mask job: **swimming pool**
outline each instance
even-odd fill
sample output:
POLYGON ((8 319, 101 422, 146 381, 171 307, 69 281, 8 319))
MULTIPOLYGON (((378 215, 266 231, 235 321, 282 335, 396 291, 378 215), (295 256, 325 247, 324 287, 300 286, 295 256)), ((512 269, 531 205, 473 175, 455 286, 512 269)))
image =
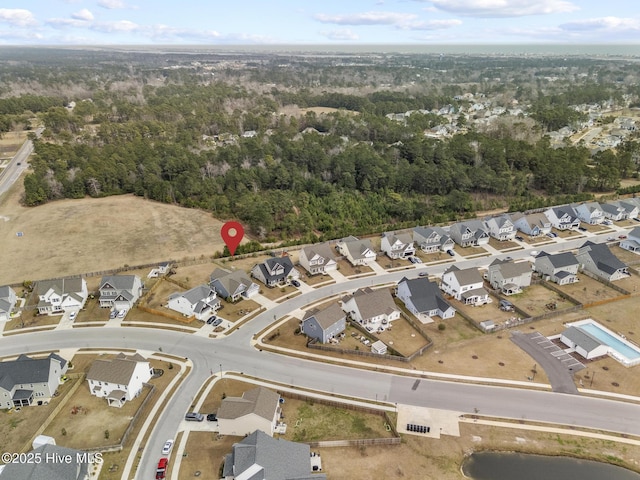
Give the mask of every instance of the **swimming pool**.
POLYGON ((608 332, 597 323, 592 320, 584 323, 579 322, 573 325, 587 332, 629 360, 636 360, 640 359, 640 350, 625 342, 616 335, 608 332))

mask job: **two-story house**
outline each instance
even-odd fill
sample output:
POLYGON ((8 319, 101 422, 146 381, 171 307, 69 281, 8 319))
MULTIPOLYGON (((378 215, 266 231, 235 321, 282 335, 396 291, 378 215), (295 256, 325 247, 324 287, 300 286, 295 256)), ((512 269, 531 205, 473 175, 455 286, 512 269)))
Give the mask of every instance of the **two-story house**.
POLYGON ((100 306, 104 308, 112 308, 116 310, 130 310, 142 294, 143 286, 140 277, 136 275, 112 275, 102 277, 99 288, 100 298, 100 306))
POLYGON ((45 358, 32 358, 22 354, 16 360, 0 362, 0 409, 7 409, 32 405, 36 403, 40 405, 49 399, 53 397, 61 381, 61 377, 67 372, 68 362, 57 354, 51 353, 45 358))
POLYGON ((9 321, 14 308, 17 302, 17 296, 15 292, 11 287, 7 286, 2 286, 0 289, 0 321, 9 321))
POLYGON ((440 287, 443 291, 466 304, 477 306, 483 305, 491 302, 489 294, 483 285, 483 279, 477 268, 460 269, 454 265, 444 271, 440 287))
POLYGON ((614 221, 619 221, 633 218, 637 218, 640 212, 639 206, 631 199, 629 200, 623 200, 613 201, 605 203, 601 203, 600 206, 604 213, 604 218, 614 221))
POLYGON ((515 262, 511 260, 506 260, 496 259, 489 265, 487 273, 487 279, 493 288, 500 291, 506 295, 516 294, 521 292, 523 288, 530 286, 532 274, 531 264, 527 261, 523 262, 515 262))
POLYGON ((332 303, 323 309, 314 308, 307 311, 303 317, 301 324, 301 332, 311 338, 316 340, 321 343, 328 343, 331 339, 336 338, 346 329, 346 314, 337 303, 332 303))
POLYGON ((455 243, 447 231, 441 227, 417 227, 413 229, 413 240, 418 247, 425 253, 434 253, 440 251, 448 251, 454 249, 455 243))
POLYGON ((553 207, 548 209, 544 212, 554 228, 561 230, 579 229, 581 222, 573 208, 569 205, 564 205, 562 206, 553 207))
POLYGON ((600 224, 604 219, 604 212, 598 202, 587 202, 579 204, 573 204, 572 206, 577 215, 581 222, 592 225, 600 224))
POLYGON ((295 269, 290 257, 281 257, 269 258, 263 262, 255 265, 250 272, 252 276, 264 284, 269 287, 273 287, 286 284, 292 280, 297 280, 299 277, 299 272, 295 269))
POLYGON ((39 314, 61 314, 68 311, 79 311, 84 305, 88 296, 86 281, 82 278, 63 279, 49 280, 38 282, 35 288, 35 293, 38 297, 38 302, 37 306, 39 314))
POLYGON ((437 316, 444 320, 455 316, 456 311, 443 297, 437 284, 424 277, 409 279, 405 277, 398 282, 396 296, 404 303, 408 310, 414 314, 422 323, 429 323, 433 322, 433 317, 437 316))
POLYGON ((574 283, 578 281, 577 274, 579 269, 580 263, 572 252, 566 252, 554 254, 550 254, 545 252, 541 252, 535 257, 534 264, 534 270, 540 274, 545 280, 549 280, 560 285, 564 285, 574 283))
POLYGON ((231 271, 217 267, 210 276, 210 287, 216 292, 219 297, 236 302, 244 298, 250 298, 259 292, 259 285, 252 281, 248 275, 242 270, 235 270, 231 271))
POLYGON ((217 296, 216 292, 208 285, 201 285, 184 292, 175 293, 169 296, 167 307, 188 317, 194 316, 198 320, 204 321, 216 312, 220 307, 221 303, 217 296))
POLYGON ((299 255, 299 264, 311 275, 326 274, 337 269, 337 262, 331 248, 328 243, 322 243, 324 244, 313 245, 302 248, 299 255))
POLYGON ((256 430, 261 430, 270 436, 275 433, 281 413, 279 394, 264 387, 256 387, 243 393, 241 397, 224 397, 217 412, 218 430, 221 435, 243 436, 248 435, 256 430))
POLYGON ((469 220, 467 221, 453 224, 450 228, 450 234, 455 243, 463 247, 486 245, 489 241, 489 234, 487 229, 481 220, 469 220))
POLYGON ((608 281, 615 281, 629 276, 627 265, 617 258, 610 250, 606 244, 597 244, 587 240, 578 250, 576 257, 584 270, 588 271, 595 275, 608 281))
POLYGON ((516 234, 516 229, 509 215, 507 214, 487 218, 484 222, 489 232, 490 236, 500 241, 508 241, 513 240, 516 234))
POLYGON ((536 237, 550 233, 552 228, 552 224, 544 213, 541 212, 537 213, 525 214, 518 212, 511 215, 512 222, 517 230, 531 237, 536 237))
POLYGON ((97 397, 106 398, 109 406, 121 407, 127 402, 139 396, 145 383, 149 381, 153 374, 153 370, 150 366, 149 361, 137 353, 129 356, 121 353, 112 359, 95 359, 86 376, 91 394, 97 397))
POLYGON ((386 232, 382 234, 381 243, 381 249, 390 259, 403 259, 415 255, 415 249, 412 237, 408 234, 398 234, 391 232, 386 232))
POLYGON ((377 257, 377 254, 373 247, 371 240, 367 239, 361 240, 352 236, 350 236, 337 241, 336 248, 340 254, 344 256, 353 266, 363 266, 375 261, 377 257))
POLYGON ((622 248, 635 253, 640 254, 640 227, 634 227, 628 234, 627 238, 622 240, 619 245, 622 248))
POLYGON ((373 290, 366 286, 365 288, 356 290, 352 295, 345 296, 342 300, 342 309, 354 320, 363 325, 367 325, 377 323, 384 325, 400 318, 400 310, 396 305, 390 292, 387 288, 373 290))

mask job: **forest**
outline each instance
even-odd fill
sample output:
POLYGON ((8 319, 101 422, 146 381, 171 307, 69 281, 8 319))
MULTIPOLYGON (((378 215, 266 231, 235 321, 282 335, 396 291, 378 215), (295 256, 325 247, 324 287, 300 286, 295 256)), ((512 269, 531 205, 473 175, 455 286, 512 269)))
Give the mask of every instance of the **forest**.
POLYGON ((640 151, 636 133, 613 149, 591 150, 579 142, 553 146, 545 133, 565 127, 574 127, 588 118, 575 106, 586 104, 614 110, 638 105, 638 72, 630 63, 575 57, 559 64, 558 59, 524 59, 387 55, 354 64, 348 56, 332 58, 293 55, 256 55, 54 51, 7 49, 0 67, 5 82, 0 92, 0 132, 44 125, 42 136, 31 135, 36 153, 31 160, 32 171, 24 179, 24 204, 34 207, 56 199, 94 197, 131 193, 158 201, 207 210, 218 219, 240 219, 256 239, 314 241, 464 218, 479 210, 503 207, 522 209, 591 198, 594 193, 616 191, 621 179, 637 176, 640 151), (520 109, 517 115, 502 114, 490 125, 470 108, 480 101, 488 108, 520 109), (445 125, 457 132, 437 139, 424 133, 445 125), (400 121, 389 115, 414 112, 400 121))

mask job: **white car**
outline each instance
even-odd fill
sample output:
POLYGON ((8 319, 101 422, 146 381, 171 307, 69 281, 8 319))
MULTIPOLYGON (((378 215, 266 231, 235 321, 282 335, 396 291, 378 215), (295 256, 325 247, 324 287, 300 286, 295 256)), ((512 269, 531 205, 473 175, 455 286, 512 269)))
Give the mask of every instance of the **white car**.
POLYGON ((77 312, 75 311, 71 311, 69 315, 69 319, 72 321, 74 321, 77 316, 77 312))
POLYGON ((117 315, 117 318, 124 318, 127 312, 127 310, 125 309, 121 310, 120 310, 117 315))
POLYGON ((534 250, 530 252, 530 255, 534 257, 535 257, 540 253, 536 250, 534 250))
POLYGON ((173 447, 174 441, 173 439, 170 439, 166 441, 162 449, 162 454, 165 455, 169 455, 173 447))

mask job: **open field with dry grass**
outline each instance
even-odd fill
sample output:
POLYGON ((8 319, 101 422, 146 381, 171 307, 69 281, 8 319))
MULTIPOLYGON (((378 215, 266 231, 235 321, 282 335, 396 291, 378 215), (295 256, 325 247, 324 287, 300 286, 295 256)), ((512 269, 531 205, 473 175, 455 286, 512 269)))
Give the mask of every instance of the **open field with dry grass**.
POLYGON ((536 316, 544 314, 554 310, 563 310, 574 306, 574 304, 564 299, 557 293, 541 285, 532 285, 527 287, 520 293, 509 297, 509 301, 532 316, 536 316), (551 308, 547 307, 548 304, 551 308))
POLYGON ((617 291, 609 287, 586 275, 579 273, 578 276, 579 282, 562 286, 558 286, 559 290, 569 295, 578 301, 583 304, 619 297, 621 294, 617 291))
POLYGON ((21 282, 26 279, 36 280, 110 269, 153 262, 191 257, 210 256, 224 248, 220 234, 221 222, 213 218, 208 212, 155 202, 131 195, 115 196, 97 199, 87 198, 78 200, 64 199, 29 209, 19 204, 23 189, 21 178, 2 199, 0 205, 0 243, 3 247, 0 251, 0 285, 21 282), (25 236, 17 237, 15 232, 23 232, 25 236))

